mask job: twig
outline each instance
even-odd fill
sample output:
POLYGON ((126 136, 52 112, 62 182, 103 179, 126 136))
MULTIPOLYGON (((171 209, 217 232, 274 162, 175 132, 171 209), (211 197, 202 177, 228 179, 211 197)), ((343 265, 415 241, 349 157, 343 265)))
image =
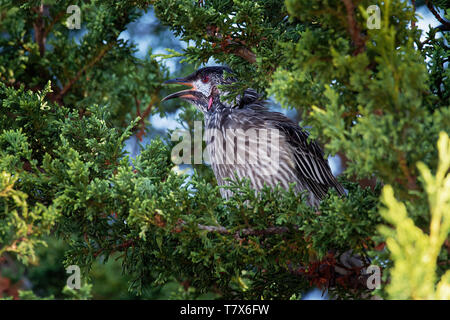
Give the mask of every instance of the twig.
POLYGON ((76 81, 78 81, 82 74, 99 62, 111 47, 114 45, 115 41, 113 41, 106 45, 100 50, 98 54, 91 62, 86 65, 80 70, 77 72, 76 76, 69 81, 63 88, 56 97, 57 98, 54 99, 58 101, 62 99, 65 94, 69 91, 76 81))
POLYGON ((242 58, 246 60, 251 63, 255 63, 256 61, 256 55, 246 47, 240 47, 238 48, 232 52, 233 54, 242 58))
MULTIPOLYGON (((128 240, 123 243, 117 245, 113 247, 110 253, 112 253, 118 250, 130 248, 129 247, 134 246, 134 240, 130 239, 132 240, 128 240)), ((104 248, 102 248, 93 254, 93 255, 95 258, 99 255, 104 251, 104 248)))
POLYGON ((347 14, 347 19, 349 31, 351 37, 356 47, 356 48, 352 54, 356 55, 360 53, 364 50, 365 43, 355 19, 354 12, 355 8, 353 3, 352 0, 342 0, 346 8, 347 14))
MULTIPOLYGON (((287 227, 269 227, 265 229, 259 229, 259 230, 251 228, 247 228, 238 230, 233 233, 224 227, 222 226, 210 226, 206 225, 198 224, 198 229, 205 230, 209 232, 215 232, 221 234, 232 235, 238 240, 242 240, 240 236, 251 236, 253 235, 258 236, 278 234, 286 233, 291 230, 287 227)), ((185 224, 184 220, 181 224, 185 224)), ((299 227, 295 227, 296 230, 299 227)))
MULTIPOLYGON (((213 37, 217 38, 220 42, 220 44, 222 51, 230 53, 240 57, 251 63, 256 63, 256 55, 249 49, 245 45, 242 41, 238 39, 234 39, 229 36, 224 37, 219 31, 218 27, 214 26, 207 27, 207 35, 213 37)), ((213 43, 213 47, 215 47, 217 43, 213 43)))
POLYGON ((346 266, 338 261, 335 254, 331 251, 321 260, 312 262, 305 266, 299 265, 294 266, 291 264, 288 265, 288 270, 291 274, 303 277, 309 280, 310 284, 315 286, 322 290, 337 288, 338 285, 345 288, 353 288, 354 290, 367 289, 367 281, 368 275, 366 272, 362 272, 370 263, 365 258, 361 258, 362 266, 346 266))
POLYGON ((411 29, 414 29, 416 27, 415 22, 414 18, 415 20, 416 5, 415 0, 411 0, 411 1, 413 8, 414 16, 412 21, 411 22, 411 29))
MULTIPOLYGON (((358 178, 355 174, 348 179, 351 181, 358 183, 361 187, 365 188, 369 187, 372 191, 376 188, 377 180, 375 176, 364 178, 362 179, 358 178)), ((348 167, 351 160, 347 157, 345 153, 340 151, 338 154, 341 160, 343 170, 344 170, 348 167)))
POLYGON ((52 30, 56 22, 57 22, 66 14, 64 13, 66 12, 62 11, 58 13, 47 28, 45 29, 44 34, 44 38, 46 38, 51 30, 52 30))
POLYGON ((37 13, 38 15, 37 19, 33 22, 33 26, 35 37, 36 43, 38 44, 40 56, 42 57, 44 55, 45 51, 45 43, 46 41, 44 23, 43 19, 44 7, 43 3, 41 3, 41 4, 38 8, 33 8, 33 11, 37 13))
POLYGON ((401 150, 396 150, 399 167, 401 170, 406 179, 407 183, 407 187, 412 190, 416 190, 418 189, 416 181, 417 179, 415 176, 411 175, 410 171, 407 164, 406 159, 404 152, 400 151, 401 150))
POLYGON ((216 232, 222 234, 231 234, 231 232, 224 227, 222 226, 210 226, 206 225, 198 224, 198 228, 202 230, 205 230, 209 232, 216 232))
POLYGON ((140 106, 140 100, 135 97, 137 96, 134 97, 136 105, 137 110, 137 114, 140 118, 139 123, 139 131, 136 135, 140 142, 141 140, 142 142, 142 138, 145 134, 145 120, 150 114, 152 109, 158 98, 158 94, 156 94, 152 96, 151 100, 147 106, 143 113, 141 113, 140 106))
POLYGON ((442 18, 437 12, 433 6, 433 5, 430 0, 425 0, 425 2, 428 8, 436 18, 439 22, 441 22, 444 26, 449 27, 450 27, 450 22, 447 21, 442 18))

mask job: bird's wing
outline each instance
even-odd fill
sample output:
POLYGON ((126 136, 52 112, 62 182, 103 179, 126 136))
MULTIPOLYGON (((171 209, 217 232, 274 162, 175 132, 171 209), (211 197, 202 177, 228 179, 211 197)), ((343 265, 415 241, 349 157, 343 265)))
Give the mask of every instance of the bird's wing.
POLYGON ((264 102, 259 100, 247 105, 242 109, 238 109, 234 111, 228 116, 223 117, 222 127, 226 128, 231 127, 236 127, 245 130, 252 128, 276 128, 283 134, 292 151, 295 164, 299 177, 306 184, 308 188, 318 199, 322 199, 326 195, 329 188, 334 187, 340 195, 344 195, 345 191, 333 175, 322 150, 316 142, 307 140, 309 134, 290 119, 278 112, 271 112, 264 106, 264 102))
POLYGON ((240 100, 240 102, 241 106, 246 105, 248 105, 259 100, 260 99, 260 95, 257 92, 257 91, 251 88, 249 88, 245 90, 240 100))
POLYGON ((272 125, 276 127, 284 133, 288 142, 292 147, 298 172, 304 177, 304 181, 308 184, 309 189, 321 200, 326 194, 329 187, 334 187, 340 196, 346 193, 343 188, 333 175, 329 166, 328 162, 324 157, 324 153, 318 144, 314 141, 308 141, 308 133, 291 120, 280 113, 272 113, 271 118, 272 125))

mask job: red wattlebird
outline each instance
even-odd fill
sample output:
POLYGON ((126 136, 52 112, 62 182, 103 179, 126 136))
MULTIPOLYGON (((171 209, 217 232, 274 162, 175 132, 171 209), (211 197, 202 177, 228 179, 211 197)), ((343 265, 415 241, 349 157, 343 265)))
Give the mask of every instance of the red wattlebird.
MULTIPOLYGON (((178 98, 188 101, 204 114, 205 121, 207 149, 215 176, 219 185, 227 185, 229 177, 232 181, 245 178, 250 179, 251 187, 257 191, 261 190, 265 184, 273 188, 279 184, 287 190, 292 183, 297 192, 308 191, 307 203, 311 206, 316 207, 332 187, 341 196, 345 194, 344 190, 333 175, 322 150, 315 141, 308 141, 308 133, 294 122, 281 113, 268 111, 265 103, 254 90, 248 89, 231 102, 221 101, 220 97, 228 95, 223 85, 229 85, 236 81, 231 70, 226 67, 204 67, 186 77, 166 81, 167 84, 178 84, 192 87, 169 95, 162 100, 178 98)), ((341 264, 333 266, 338 275, 348 275, 347 268, 362 267, 364 263, 360 256, 352 254, 352 249, 338 255, 341 264)), ((228 199, 232 194, 231 190, 222 188, 221 196, 228 199)))
MULTIPOLYGON (((306 190, 308 194, 307 201, 310 206, 317 206, 322 198, 326 195, 329 188, 334 188, 339 195, 345 195, 344 190, 333 175, 321 148, 316 142, 307 140, 309 134, 294 122, 281 113, 269 111, 264 102, 254 90, 248 89, 231 103, 221 101, 220 97, 228 94, 218 86, 229 85, 237 80, 232 76, 233 72, 228 67, 205 67, 184 78, 179 78, 167 81, 166 84, 178 84, 192 87, 169 95, 162 100, 178 98, 188 101, 204 114, 205 121, 207 150, 209 155, 212 168, 219 185, 227 184, 226 178, 233 180, 246 178, 250 180, 251 187, 257 191, 262 189, 265 184, 273 188, 278 184, 287 189, 293 183, 296 191, 306 190)), ((232 195, 231 190, 221 189, 221 195, 226 198, 232 195)))

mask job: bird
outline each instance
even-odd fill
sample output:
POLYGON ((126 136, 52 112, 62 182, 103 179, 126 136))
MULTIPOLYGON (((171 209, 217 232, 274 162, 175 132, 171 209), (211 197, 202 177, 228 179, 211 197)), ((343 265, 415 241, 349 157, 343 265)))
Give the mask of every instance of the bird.
MULTIPOLYGON (((225 66, 208 66, 200 69, 185 77, 168 80, 165 84, 185 85, 191 88, 170 94, 161 101, 179 98, 190 103, 203 113, 204 117, 206 147, 214 174, 219 186, 227 186, 233 181, 249 179, 251 188, 258 192, 266 185, 273 189, 278 186, 288 190, 292 186, 296 193, 306 193, 306 202, 311 207, 318 207, 330 188, 334 189, 342 197, 346 191, 333 175, 327 160, 321 147, 315 140, 308 139, 310 133, 282 113, 269 110, 267 101, 253 89, 247 89, 233 99, 223 99, 231 93, 230 89, 237 81, 235 74, 231 69, 225 66)), ((228 199, 234 195, 229 188, 220 188, 222 198, 228 199)))
MULTIPOLYGON (((258 192, 266 185, 272 188, 280 186, 288 190, 292 185, 297 193, 307 192, 306 203, 316 209, 332 187, 341 198, 346 194, 344 189, 334 176, 322 149, 317 141, 310 139, 307 131, 282 113, 269 110, 268 103, 252 88, 247 89, 233 99, 222 99, 230 94, 230 90, 237 81, 235 74, 230 68, 223 66, 211 66, 202 68, 185 77, 168 80, 164 84, 184 85, 191 88, 176 92, 164 97, 161 101, 179 98, 195 106, 204 116, 206 146, 212 169, 219 186, 229 185, 233 181, 249 179, 251 188, 258 192)), ((334 265, 334 269, 341 277, 349 274, 348 268, 361 268, 366 265, 368 260, 350 249, 342 253, 335 252, 341 265, 334 265)), ((220 188, 222 198, 228 199, 234 195, 230 188, 220 188)), ((360 274, 367 276, 364 268, 360 274)))

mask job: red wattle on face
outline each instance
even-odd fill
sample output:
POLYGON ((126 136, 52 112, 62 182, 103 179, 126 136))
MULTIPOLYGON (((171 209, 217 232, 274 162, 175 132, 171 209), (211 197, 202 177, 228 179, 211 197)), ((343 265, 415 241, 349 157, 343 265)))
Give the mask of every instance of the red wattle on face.
POLYGON ((212 95, 209 99, 208 108, 209 111, 212 105, 213 101, 212 95))

